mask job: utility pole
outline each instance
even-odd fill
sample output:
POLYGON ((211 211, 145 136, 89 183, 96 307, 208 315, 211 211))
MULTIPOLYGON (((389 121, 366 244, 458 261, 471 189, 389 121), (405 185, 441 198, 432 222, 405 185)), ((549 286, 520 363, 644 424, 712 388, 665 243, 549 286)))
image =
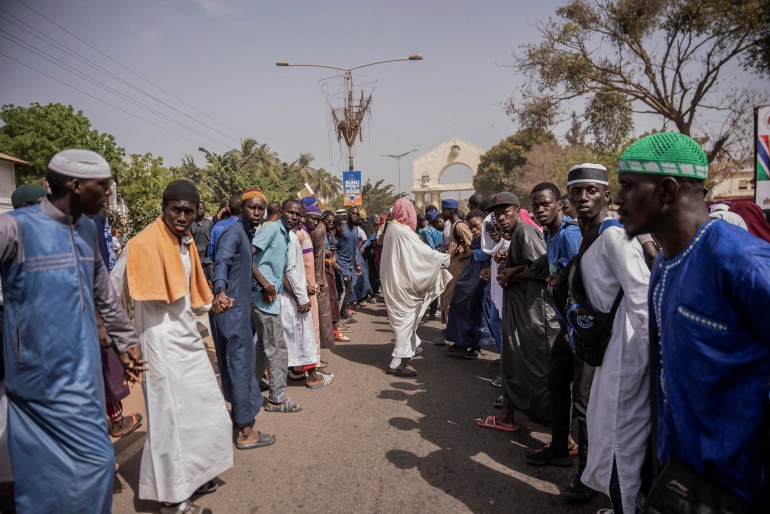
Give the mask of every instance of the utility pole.
POLYGON ((400 199, 402 194, 401 185, 401 180, 400 161, 403 157, 413 152, 418 151, 415 149, 404 153, 396 155, 390 154, 382 154, 380 155, 392 158, 397 159, 398 174, 398 191, 399 189, 398 195, 400 199))
POLYGON ((342 72, 345 83, 345 105, 341 107, 331 107, 331 112, 335 125, 338 141, 344 140, 348 149, 348 165, 349 171, 354 171, 354 155, 353 148, 357 138, 363 142, 361 130, 363 119, 371 107, 372 95, 364 96, 363 89, 358 100, 354 102, 352 71, 377 64, 402 61, 418 61, 423 59, 422 55, 414 54, 407 58, 391 59, 369 63, 346 69, 327 65, 309 64, 292 64, 286 61, 277 61, 275 66, 284 67, 313 67, 331 69, 342 72))

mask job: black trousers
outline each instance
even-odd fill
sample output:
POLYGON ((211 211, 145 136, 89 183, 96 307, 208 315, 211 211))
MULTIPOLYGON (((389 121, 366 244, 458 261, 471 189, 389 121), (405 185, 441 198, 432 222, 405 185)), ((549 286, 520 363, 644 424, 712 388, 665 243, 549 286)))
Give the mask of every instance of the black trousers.
POLYGON ((429 313, 431 317, 435 316, 438 306, 439 300, 437 297, 429 306, 429 313))
POLYGON ((551 399, 552 411, 552 447, 557 451, 563 453, 567 452, 573 406, 578 420, 578 473, 581 475, 586 466, 588 445, 586 419, 586 414, 594 368, 586 365, 574 357, 573 353, 567 342, 566 331, 562 328, 551 350, 548 380, 548 386, 551 399))

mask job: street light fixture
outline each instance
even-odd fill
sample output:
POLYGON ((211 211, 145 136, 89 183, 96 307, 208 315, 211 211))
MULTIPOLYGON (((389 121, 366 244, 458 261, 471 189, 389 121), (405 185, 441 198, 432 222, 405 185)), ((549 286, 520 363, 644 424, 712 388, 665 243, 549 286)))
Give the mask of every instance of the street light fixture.
POLYGON ((404 58, 390 59, 372 62, 349 68, 344 68, 332 66, 315 64, 293 64, 286 61, 276 61, 276 67, 311 67, 336 70, 342 72, 346 87, 346 99, 344 108, 332 108, 332 115, 335 123, 338 139, 344 139, 348 148, 348 162, 350 171, 354 171, 353 148, 356 138, 360 136, 362 121, 369 109, 371 101, 371 94, 365 99, 362 92, 360 101, 355 105, 353 98, 353 86, 352 71, 379 64, 404 61, 418 61, 423 60, 423 56, 419 54, 414 54, 404 58))
POLYGON ((399 197, 403 196, 402 195, 401 186, 401 180, 400 161, 403 157, 413 152, 418 151, 415 149, 404 153, 396 155, 390 154, 382 154, 380 155, 393 158, 397 160, 398 170, 398 183, 399 197))

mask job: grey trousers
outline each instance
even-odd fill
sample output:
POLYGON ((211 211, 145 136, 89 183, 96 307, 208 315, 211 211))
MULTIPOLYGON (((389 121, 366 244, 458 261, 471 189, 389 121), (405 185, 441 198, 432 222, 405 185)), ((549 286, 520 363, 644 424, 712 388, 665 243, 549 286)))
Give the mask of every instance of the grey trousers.
POLYGON ((284 337, 282 323, 279 314, 271 314, 265 313, 252 306, 251 317, 259 337, 255 347, 256 353, 256 362, 255 373, 257 380, 262 380, 265 370, 269 370, 269 401, 276 404, 283 403, 286 399, 288 360, 287 346, 284 337))

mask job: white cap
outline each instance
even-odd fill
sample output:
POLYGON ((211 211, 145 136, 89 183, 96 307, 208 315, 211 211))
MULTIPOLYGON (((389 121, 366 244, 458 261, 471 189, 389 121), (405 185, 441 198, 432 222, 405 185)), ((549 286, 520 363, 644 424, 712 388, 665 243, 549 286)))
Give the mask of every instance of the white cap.
POLYGON ((59 152, 52 157, 48 164, 48 169, 69 177, 84 179, 106 179, 111 177, 110 167, 106 160, 99 154, 90 150, 78 149, 68 149, 59 152))

